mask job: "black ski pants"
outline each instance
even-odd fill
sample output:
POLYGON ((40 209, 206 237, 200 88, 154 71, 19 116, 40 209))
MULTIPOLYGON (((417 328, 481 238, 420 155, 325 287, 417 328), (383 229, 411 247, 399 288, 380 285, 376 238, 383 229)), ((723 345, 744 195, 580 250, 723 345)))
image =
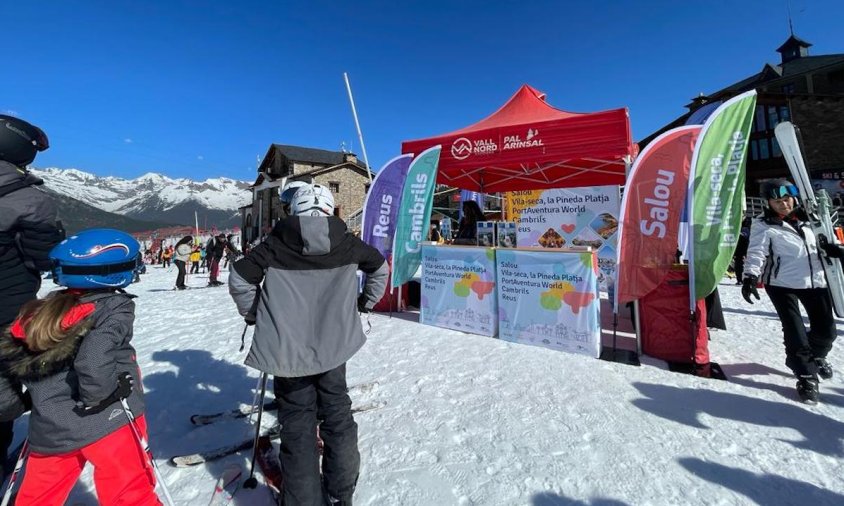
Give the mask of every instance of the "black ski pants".
POLYGON ((836 328, 833 314, 831 297, 827 289, 793 289, 766 285, 765 289, 778 315, 783 327, 784 342, 786 353, 786 365, 798 376, 817 374, 817 366, 814 361, 815 358, 825 358, 831 349, 836 336, 836 328), (809 318, 810 330, 807 332, 797 303, 802 304, 809 318))
POLYGON ((179 288, 185 288, 186 265, 184 261, 178 260, 173 260, 178 270, 178 272, 175 286, 179 288))
POLYGON ((294 378, 274 377, 274 393, 279 403, 278 418, 281 425, 281 445, 280 458, 284 481, 281 504, 287 506, 320 506, 324 505, 323 488, 332 497, 350 505, 359 474, 360 458, 358 447, 358 428, 351 412, 351 401, 348 395, 345 373, 346 368, 344 364, 334 369, 317 375, 294 378), (316 434, 319 419, 320 434, 324 442, 321 481, 316 434))
POLYGON ((6 455, 13 440, 13 432, 14 420, 8 421, 0 422, 0 456, 3 460, 0 464, 0 475, 2 475, 1 484, 5 481, 6 476, 12 472, 12 469, 8 467, 10 457, 15 458, 17 457, 6 455))
POLYGON ((191 264, 190 274, 198 274, 199 272, 200 262, 198 261, 192 261, 191 264))

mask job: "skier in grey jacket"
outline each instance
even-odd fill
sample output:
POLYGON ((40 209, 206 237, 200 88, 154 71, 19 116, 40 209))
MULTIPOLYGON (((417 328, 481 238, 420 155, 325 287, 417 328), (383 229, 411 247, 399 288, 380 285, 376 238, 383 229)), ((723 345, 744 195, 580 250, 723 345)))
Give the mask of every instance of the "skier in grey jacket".
POLYGON ((772 180, 763 185, 763 196, 767 198, 768 207, 763 216, 752 221, 748 250, 745 258, 742 294, 746 301, 752 304, 751 295, 758 300, 757 283, 761 281, 782 323, 787 365, 798 379, 797 394, 804 403, 814 404, 819 400, 818 377, 830 379, 834 373, 826 358, 836 337, 836 330, 831 300, 819 252, 822 248, 831 256, 841 258, 842 251, 836 244, 825 244, 817 238, 804 221, 800 219, 801 212, 796 206, 797 188, 786 180, 772 180), (797 303, 802 304, 808 315, 811 330, 807 332, 797 303))
POLYGON ((315 429, 321 418, 320 432, 325 444, 322 466, 325 490, 332 502, 350 506, 359 471, 360 458, 357 446, 357 426, 352 416, 345 375, 345 364, 366 342, 358 312, 368 312, 383 295, 388 277, 388 265, 379 252, 348 232, 344 222, 333 215, 334 201, 330 191, 322 185, 309 185, 298 189, 291 205, 292 216, 279 222, 264 242, 257 246, 243 259, 235 263, 229 278, 229 290, 247 323, 255 322, 255 335, 245 364, 274 376, 274 391, 279 404, 278 418, 282 428, 280 457, 284 479, 282 504, 307 506, 324 504, 315 429), (358 295, 357 269, 368 275, 363 294, 358 295))
MULTIPOLYGON (((15 117, 0 115, 0 331, 12 322, 23 304, 35 298, 41 283, 41 272, 49 270, 51 266, 48 256, 50 249, 62 239, 64 234, 57 220, 57 211, 51 197, 36 187, 43 184, 42 180, 29 173, 26 168, 35 158, 37 152, 47 149, 49 144, 46 135, 39 128, 15 117)), ((12 401, 0 414, 0 477, 5 477, 6 454, 13 438, 13 421, 27 409, 28 398, 24 395, 19 384, 0 374, 0 396, 12 401)))

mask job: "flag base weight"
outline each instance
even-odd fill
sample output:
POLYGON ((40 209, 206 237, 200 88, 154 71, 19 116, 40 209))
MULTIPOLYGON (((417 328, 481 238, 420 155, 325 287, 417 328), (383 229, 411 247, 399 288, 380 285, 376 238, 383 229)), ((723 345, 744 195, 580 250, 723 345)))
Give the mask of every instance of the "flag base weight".
POLYGON ((728 381, 728 378, 721 368, 720 365, 714 362, 710 362, 706 364, 697 364, 674 362, 667 362, 670 371, 688 374, 701 377, 728 381))
POLYGON ((602 360, 636 366, 640 366, 641 365, 638 354, 634 351, 614 348, 605 346, 603 347, 599 358, 602 360))

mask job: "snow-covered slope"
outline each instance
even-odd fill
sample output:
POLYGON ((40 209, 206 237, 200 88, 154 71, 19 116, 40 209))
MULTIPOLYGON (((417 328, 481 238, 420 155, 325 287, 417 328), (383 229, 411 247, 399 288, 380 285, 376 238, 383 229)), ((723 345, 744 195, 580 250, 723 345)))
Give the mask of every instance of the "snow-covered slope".
MULTIPOLYGON (((362 464, 355 505, 497 506, 750 505, 842 505, 844 496, 844 342, 838 342, 830 356, 837 377, 821 384, 821 404, 811 407, 796 402, 793 379, 784 366, 781 327, 767 298, 751 306, 741 300, 739 287, 725 283, 720 288, 728 330, 712 332, 711 357, 722 365, 730 381, 704 379, 666 371, 657 361, 635 367, 417 324, 415 314, 372 315, 368 342, 348 364, 348 385, 373 385, 350 391, 354 405, 383 401, 386 407, 358 415, 362 464)), ((193 428, 188 417, 196 412, 211 413, 251 402, 258 373, 242 365, 246 352, 238 353, 243 324, 225 288, 171 292, 177 272, 150 266, 141 283, 127 289, 138 296, 134 338, 146 388, 151 445, 177 505, 207 504, 217 476, 231 463, 248 464, 249 450, 197 468, 174 469, 165 460, 176 454, 212 448, 251 434, 245 420, 193 428)), ((67 504, 96 504, 90 467, 67 504)), ((239 491, 234 505, 273 505, 266 487, 239 491)), ((26 417, 17 422, 16 440, 25 435, 26 417)), ((208 278, 190 275, 188 285, 203 286, 208 278)))
POLYGON ((187 179, 173 179, 160 174, 148 173, 133 180, 113 177, 101 177, 75 169, 48 168, 43 170, 33 169, 33 173, 44 179, 46 186, 53 191, 78 199, 100 209, 140 219, 168 221, 175 223, 193 223, 193 211, 208 212, 215 216, 234 216, 238 208, 249 203, 251 199, 249 183, 226 178, 215 178, 197 182, 187 179))

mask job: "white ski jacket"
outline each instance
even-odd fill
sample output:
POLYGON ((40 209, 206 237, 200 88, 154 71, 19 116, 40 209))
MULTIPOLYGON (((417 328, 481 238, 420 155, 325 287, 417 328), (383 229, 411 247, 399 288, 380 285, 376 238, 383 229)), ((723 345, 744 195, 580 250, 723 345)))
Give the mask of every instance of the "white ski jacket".
POLYGON ((750 238, 744 266, 744 276, 755 275, 765 284, 792 289, 825 288, 827 285, 815 236, 811 229, 804 222, 798 222, 794 225, 769 215, 753 220, 750 231, 750 238))

